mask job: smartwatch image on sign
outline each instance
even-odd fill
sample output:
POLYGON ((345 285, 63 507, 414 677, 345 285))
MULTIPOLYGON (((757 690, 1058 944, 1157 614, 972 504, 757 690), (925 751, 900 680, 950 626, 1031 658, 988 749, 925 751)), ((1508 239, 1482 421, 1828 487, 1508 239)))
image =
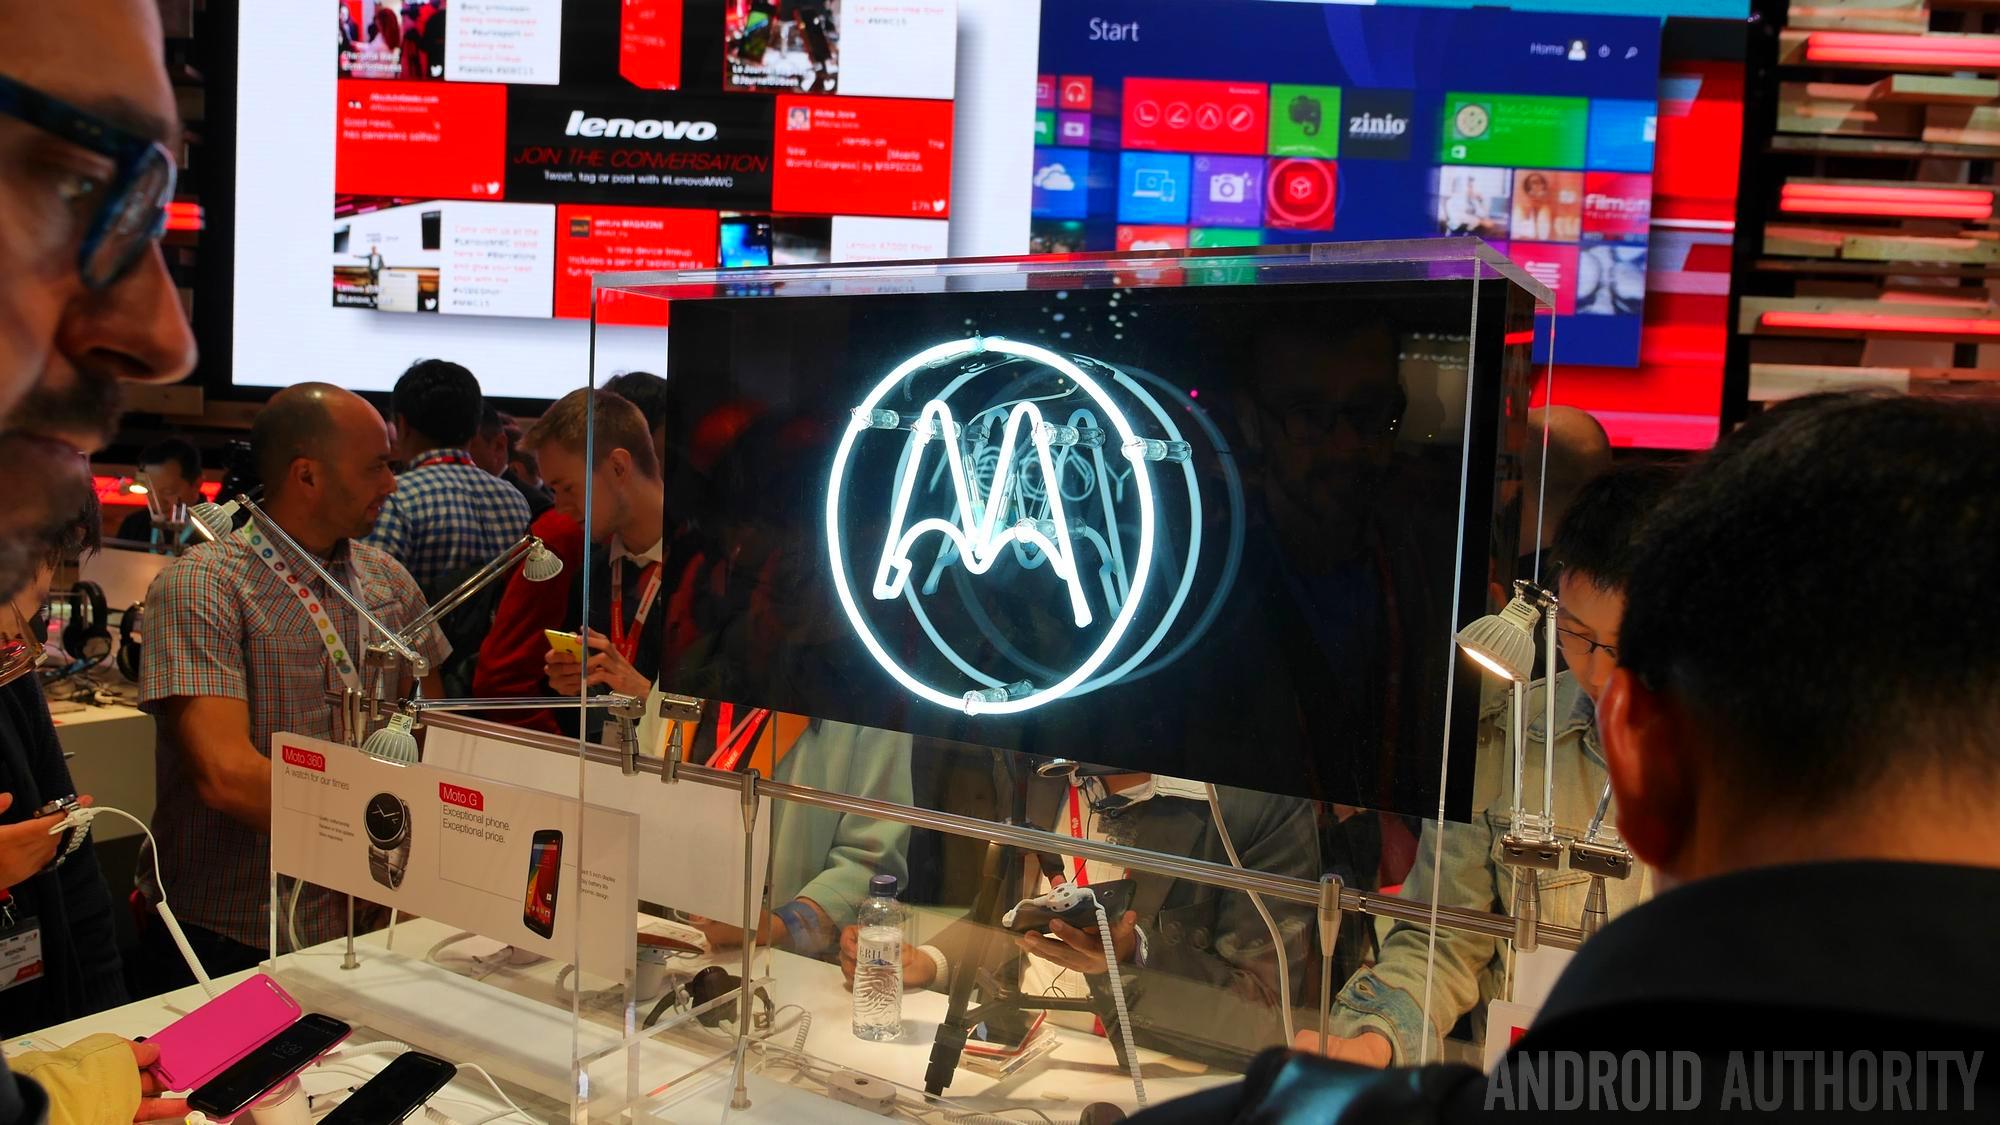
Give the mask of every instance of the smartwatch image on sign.
POLYGON ((411 844, 408 806, 400 797, 386 792, 377 794, 369 800, 365 815, 365 827, 369 842, 369 869, 375 881, 393 890, 399 887, 405 876, 411 844))

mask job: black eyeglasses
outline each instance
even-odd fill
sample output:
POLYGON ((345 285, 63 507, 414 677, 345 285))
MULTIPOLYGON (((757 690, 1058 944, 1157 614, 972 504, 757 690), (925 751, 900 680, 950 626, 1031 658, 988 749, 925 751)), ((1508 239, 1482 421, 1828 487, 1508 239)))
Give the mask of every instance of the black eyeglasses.
POLYGON ((95 203, 79 249, 78 266, 85 287, 99 292, 120 280, 165 229, 167 206, 175 191, 176 171, 173 156, 158 142, 134 134, 84 110, 0 74, 0 115, 9 116, 111 161, 115 168, 107 188, 86 178, 81 194, 103 193, 95 203))
POLYGON ((1578 632, 1558 625, 1558 635, 1586 648, 1585 659, 1592 657, 1599 651, 1603 651, 1615 662, 1618 657, 1618 650, 1616 646, 1603 644, 1578 632))

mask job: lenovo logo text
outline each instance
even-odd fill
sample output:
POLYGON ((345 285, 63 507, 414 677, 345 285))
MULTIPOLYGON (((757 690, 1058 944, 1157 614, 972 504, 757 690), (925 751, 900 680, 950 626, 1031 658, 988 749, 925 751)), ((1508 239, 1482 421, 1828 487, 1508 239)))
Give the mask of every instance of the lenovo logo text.
POLYGON ((700 142, 711 140, 718 134, 717 125, 708 121, 676 121, 657 119, 608 118, 588 116, 581 110, 573 110, 564 129, 566 136, 680 140, 700 142))

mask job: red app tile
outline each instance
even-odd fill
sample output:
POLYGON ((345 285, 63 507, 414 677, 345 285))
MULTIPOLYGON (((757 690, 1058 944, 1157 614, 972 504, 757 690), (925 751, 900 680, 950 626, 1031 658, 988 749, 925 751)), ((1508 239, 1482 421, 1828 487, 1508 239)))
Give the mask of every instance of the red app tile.
POLYGON ((1269 227, 1325 231, 1333 229, 1337 186, 1337 167, 1334 161, 1300 157, 1271 159, 1265 182, 1265 222, 1269 227))
POLYGON ((1590 240, 1645 242, 1649 235, 1652 198, 1652 176, 1645 174, 1629 173, 1589 172, 1585 175, 1582 221, 1583 238, 1590 240))
POLYGON ((1037 76, 1036 89, 1036 108, 1041 109, 1053 109, 1056 105, 1056 76, 1043 74, 1037 76))
POLYGON ((619 73, 633 85, 647 89, 674 90, 680 86, 682 0, 621 0, 619 73))
POLYGON ((779 212, 806 215, 856 215, 942 219, 948 217, 953 102, 933 100, 780 95, 776 100, 776 132, 772 208, 779 212))
POLYGON ((1060 77, 1058 88, 1058 105, 1062 110, 1087 111, 1092 107, 1093 97, 1093 79, 1086 75, 1065 75, 1060 77))
POLYGON ((1577 273, 1579 264, 1579 247, 1574 244, 1540 243, 1511 241, 1508 253, 1525 271, 1548 287, 1554 295, 1554 310, 1557 315, 1571 315, 1575 313, 1577 273))
POLYGON ((1116 248, 1120 251, 1182 249, 1188 246, 1188 228, 1175 225, 1119 225, 1116 230, 1116 248))
POLYGON ((1122 146, 1128 149, 1261 155, 1265 152, 1269 90, 1264 84, 1146 78, 1129 78, 1124 83, 1122 146))
MULTIPOLYGON (((557 207, 555 313, 558 318, 589 318, 592 274, 614 271, 710 268, 718 264, 718 215, 716 211, 606 205, 565 205, 557 207)), ((608 293, 600 298, 599 321, 611 323, 665 325, 666 302, 647 298, 617 298, 608 293)))
POLYGON ((351 79, 338 82, 335 176, 335 193, 394 197, 497 200, 504 197, 507 106, 505 86, 463 83, 417 83, 351 79))

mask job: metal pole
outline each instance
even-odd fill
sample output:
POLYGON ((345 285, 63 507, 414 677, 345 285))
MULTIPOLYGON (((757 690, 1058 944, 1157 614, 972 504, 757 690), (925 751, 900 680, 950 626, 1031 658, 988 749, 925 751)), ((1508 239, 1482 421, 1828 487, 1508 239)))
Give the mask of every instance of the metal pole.
POLYGON ((745 1073, 749 1030, 752 1018, 752 970, 755 945, 761 930, 760 919, 753 912, 752 891, 756 881, 754 867, 754 829, 758 808, 758 774, 754 768, 740 774, 742 816, 744 828, 743 907, 744 930, 741 943, 742 955, 735 1038, 734 1087, 730 1108, 740 1110, 750 1108, 745 1073))

